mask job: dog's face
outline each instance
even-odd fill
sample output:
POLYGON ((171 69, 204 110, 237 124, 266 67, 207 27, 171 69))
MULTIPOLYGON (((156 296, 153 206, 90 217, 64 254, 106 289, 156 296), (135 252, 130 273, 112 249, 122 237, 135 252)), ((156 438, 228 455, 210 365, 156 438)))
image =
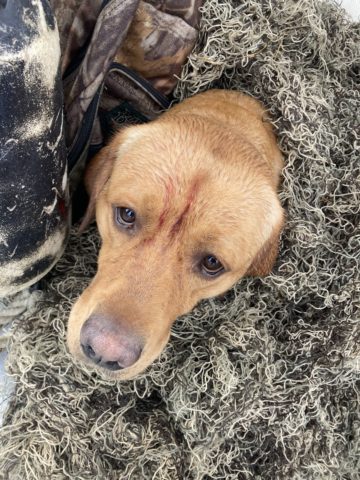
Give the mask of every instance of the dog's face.
POLYGON ((104 368, 112 378, 128 379, 143 371, 162 351, 168 340, 171 326, 177 317, 191 310, 199 300, 218 295, 229 289, 238 279, 247 274, 263 275, 269 272, 276 257, 278 239, 283 219, 283 214, 274 188, 269 180, 269 173, 250 145, 245 142, 239 143, 231 133, 218 131, 215 126, 207 126, 205 132, 202 120, 177 120, 167 119, 142 126, 130 128, 118 134, 110 145, 102 151, 89 175, 92 194, 91 204, 96 202, 96 218, 102 241, 96 276, 74 306, 69 320, 68 341, 70 350, 76 357, 104 368))

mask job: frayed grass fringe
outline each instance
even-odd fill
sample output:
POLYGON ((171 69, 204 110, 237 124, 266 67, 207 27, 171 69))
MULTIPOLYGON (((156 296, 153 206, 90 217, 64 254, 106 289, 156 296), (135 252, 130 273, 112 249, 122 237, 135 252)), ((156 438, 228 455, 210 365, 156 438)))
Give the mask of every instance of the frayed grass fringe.
POLYGON ((181 99, 212 87, 238 89, 262 100, 270 110, 286 161, 280 199, 288 214, 275 271, 265 279, 244 279, 223 298, 206 301, 175 323, 169 345, 158 361, 135 381, 116 383, 74 365, 64 346, 66 323, 72 303, 95 273, 98 239, 95 229, 80 237, 72 236, 66 254, 47 280, 46 299, 37 313, 18 322, 11 342, 9 367, 17 383, 0 435, 0 477, 6 479, 89 479, 290 480, 355 480, 359 478, 359 390, 360 232, 359 91, 360 30, 335 3, 311 0, 233 1, 211 0, 204 2, 199 40, 182 74, 176 94, 181 99))

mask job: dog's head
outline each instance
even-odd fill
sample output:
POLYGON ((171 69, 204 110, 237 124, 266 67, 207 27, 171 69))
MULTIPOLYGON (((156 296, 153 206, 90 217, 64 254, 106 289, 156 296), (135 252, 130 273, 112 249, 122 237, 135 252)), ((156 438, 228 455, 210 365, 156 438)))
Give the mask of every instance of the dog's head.
POLYGON ((105 368, 113 378, 128 379, 143 371, 161 352, 168 340, 171 326, 177 317, 189 311, 199 300, 223 293, 244 275, 266 275, 272 267, 277 254, 278 239, 283 221, 283 215, 269 169, 252 145, 240 139, 229 130, 219 131, 216 124, 195 116, 189 118, 161 118, 153 123, 129 128, 116 135, 111 144, 102 151, 88 171, 87 182, 92 193, 86 221, 95 205, 97 222, 102 240, 97 273, 91 284, 82 294, 71 312, 68 330, 68 344, 71 352, 78 358, 105 368))

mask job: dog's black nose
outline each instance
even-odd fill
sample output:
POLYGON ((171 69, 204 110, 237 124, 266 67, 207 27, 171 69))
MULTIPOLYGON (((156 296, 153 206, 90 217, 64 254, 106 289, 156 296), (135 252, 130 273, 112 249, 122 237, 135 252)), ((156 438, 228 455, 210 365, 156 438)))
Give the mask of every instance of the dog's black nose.
POLYGON ((89 317, 81 328, 80 339, 81 347, 86 357, 96 364, 109 370, 115 371, 132 366, 141 356, 142 348, 142 342, 137 336, 126 331, 118 321, 106 316, 97 314, 89 317))

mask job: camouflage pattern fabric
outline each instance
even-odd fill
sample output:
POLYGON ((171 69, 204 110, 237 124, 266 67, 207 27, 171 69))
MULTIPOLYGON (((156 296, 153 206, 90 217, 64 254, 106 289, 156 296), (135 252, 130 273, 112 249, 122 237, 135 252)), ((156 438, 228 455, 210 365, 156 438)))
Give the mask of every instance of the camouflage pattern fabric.
MULTIPOLYGON (((67 144, 70 149, 76 142, 84 117, 96 95, 100 93, 106 77, 106 96, 99 99, 100 108, 107 109, 109 104, 113 106, 125 100, 130 101, 145 115, 149 118, 156 116, 162 108, 158 103, 144 98, 144 91, 133 85, 131 80, 119 72, 113 70, 107 79, 107 74, 114 61, 129 68, 162 94, 167 95, 171 93, 175 86, 182 67, 194 45, 197 37, 197 28, 201 0, 176 1, 172 0, 155 1, 123 0, 84 0, 52 0, 51 4, 58 20, 62 49, 62 70, 64 74, 65 100, 65 110, 67 125, 67 144), (114 103, 108 100, 113 97, 114 103)), ((99 123, 95 117, 93 122, 95 126, 93 143, 100 142, 99 123)))
POLYGON ((155 88, 164 94, 170 94, 177 82, 176 76, 180 75, 181 68, 194 45, 197 33, 193 27, 179 17, 158 10, 153 6, 145 2, 140 2, 127 36, 116 57, 116 61, 130 67, 144 78, 150 81, 155 88))

